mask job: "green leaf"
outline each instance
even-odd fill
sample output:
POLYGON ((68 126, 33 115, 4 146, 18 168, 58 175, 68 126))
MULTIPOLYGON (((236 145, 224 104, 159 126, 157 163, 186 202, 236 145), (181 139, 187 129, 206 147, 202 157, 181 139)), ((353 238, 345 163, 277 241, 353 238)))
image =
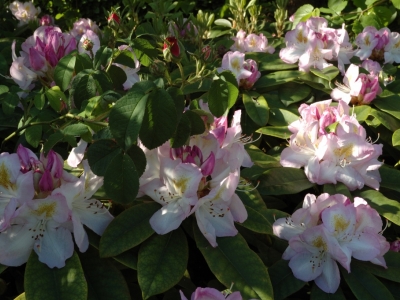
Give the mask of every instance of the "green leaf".
POLYGON ((291 104, 298 102, 304 99, 310 95, 311 91, 310 87, 304 84, 299 84, 292 82, 290 82, 280 87, 279 91, 279 95, 280 99, 282 102, 286 107, 290 105, 291 104))
POLYGON ((60 131, 57 131, 49 136, 47 140, 44 144, 43 151, 44 149, 45 155, 59 142, 63 140, 64 136, 60 131))
POLYGON ((214 81, 213 80, 208 78, 205 78, 200 81, 189 84, 183 87, 183 94, 185 94, 185 95, 194 93, 199 92, 208 92, 210 89, 214 81))
POLYGON ((191 125, 191 135, 196 135, 201 134, 205 132, 205 127, 203 119, 195 112, 190 110, 186 110, 184 114, 189 120, 191 125))
POLYGON ((65 95, 60 89, 58 86, 53 86, 52 88, 48 89, 45 93, 50 105, 55 111, 59 112, 61 109, 61 101, 67 102, 67 99, 65 95))
POLYGON ((256 132, 269 136, 277 137, 283 139, 288 139, 291 135, 292 134, 290 130, 289 131, 288 126, 266 126, 268 127, 263 127, 257 130, 256 132))
POLYGON ((328 0, 328 7, 338 14, 342 11, 343 11, 346 6, 347 6, 348 2, 349 1, 338 0, 328 0))
POLYGON ((23 293, 21 294, 14 299, 15 300, 26 300, 26 298, 25 293, 23 293))
POLYGON ((77 74, 86 69, 91 69, 93 68, 93 64, 92 60, 88 54, 86 53, 81 53, 76 56, 75 73, 77 74))
POLYGON ((161 145, 174 135, 177 125, 177 115, 174 102, 169 93, 162 89, 154 89, 149 95, 147 100, 145 112, 143 118, 143 122, 139 134, 142 143, 149 149, 153 149, 161 145))
POLYGON ((313 6, 309 4, 302 5, 304 6, 299 7, 295 13, 295 18, 292 25, 292 29, 294 29, 299 22, 305 21, 311 16, 314 9, 314 7, 313 6))
POLYGON ((337 67, 333 66, 328 66, 330 67, 327 67, 322 70, 320 70, 315 68, 311 68, 310 71, 317 76, 327 80, 330 81, 334 79, 339 73, 339 69, 337 67))
POLYGON ((1 264, 0 265, 0 274, 8 268, 9 267, 1 264))
POLYGON ((146 163, 146 157, 143 151, 139 146, 135 145, 131 145, 129 149, 126 152, 126 154, 130 156, 134 163, 139 177, 143 174, 146 168, 147 161, 146 163))
MULTIPOLYGON (((146 103, 149 96, 148 92, 142 88, 142 84, 135 84, 130 91, 117 102, 116 103, 111 110, 109 117, 109 122, 110 130, 119 145, 126 148, 135 143, 136 143, 145 111, 146 103)), ((151 84, 155 87, 153 83, 151 84)))
POLYGON ((398 192, 400 192, 400 184, 399 186, 400 178, 400 171, 389 166, 385 164, 384 164, 380 167, 379 172, 381 176, 381 181, 380 185, 383 187, 394 190, 398 192))
POLYGON ((63 92, 64 91, 67 90, 71 82, 71 80, 74 75, 74 71, 76 60, 76 51, 75 53, 71 53, 61 58, 54 70, 54 80, 57 86, 59 86, 63 92))
POLYGON ((191 133, 191 123, 187 116, 183 115, 181 118, 179 123, 173 136, 171 137, 170 142, 172 148, 176 148, 181 147, 187 143, 190 137, 191 133))
POLYGON ((282 61, 279 56, 279 53, 269 54, 271 53, 254 52, 256 53, 246 53, 246 59, 251 59, 255 60, 258 64, 258 70, 261 71, 276 71, 292 69, 296 69, 298 68, 298 64, 289 64, 282 61))
POLYGON ((253 121, 257 124, 261 126, 265 126, 268 122, 269 118, 269 108, 267 103, 264 97, 254 92, 244 92, 243 95, 243 101, 247 113, 253 121))
POLYGON ((145 39, 137 38, 136 37, 133 41, 133 47, 135 55, 143 66, 148 67, 151 63, 158 55, 159 54, 158 49, 153 46, 150 42, 145 39))
POLYGON ((96 53, 94 59, 93 65, 95 70, 101 70, 103 66, 104 68, 107 67, 112 57, 112 53, 113 53, 112 49, 111 49, 106 46, 101 46, 96 53))
POLYGON ((133 69, 137 68, 136 65, 135 60, 136 62, 136 58, 133 52, 132 52, 128 49, 126 50, 122 50, 114 60, 114 63, 117 63, 128 67, 133 69))
POLYGON ((393 5, 396 9, 400 10, 400 0, 391 0, 393 5))
POLYGON ((260 182, 258 189, 261 195, 275 195, 294 194, 309 188, 313 186, 314 184, 310 182, 304 173, 305 170, 293 168, 286 167, 282 168, 275 168, 268 170, 259 178, 260 182))
POLYGON ((36 125, 34 126, 28 127, 25 131, 25 137, 28 143, 35 148, 37 148, 38 147, 41 140, 42 134, 42 125, 36 125))
POLYGON ((311 291, 310 300, 318 300, 322 299, 327 300, 346 300, 346 298, 341 288, 339 287, 336 292, 332 294, 330 293, 326 293, 319 288, 315 283, 311 291))
POLYGON ((175 87, 169 87, 167 90, 174 102, 176 110, 177 118, 179 121, 185 109, 185 99, 182 90, 175 87))
POLYGON ((374 190, 368 190, 359 193, 359 197, 364 198, 368 203, 371 207, 378 211, 378 213, 390 221, 400 226, 400 202, 387 198, 379 192, 374 190))
POLYGON ((252 162, 256 165, 265 168, 272 168, 281 167, 281 165, 278 159, 272 156, 266 154, 256 146, 254 145, 246 145, 245 148, 250 157, 252 162))
POLYGON ((107 300, 111 299, 116 300, 129 300, 131 299, 129 290, 124 277, 114 264, 113 265, 111 260, 99 258, 98 253, 94 248, 90 247, 85 253, 80 254, 82 266, 85 274, 85 278, 88 286, 88 300, 107 300))
POLYGON ((62 130, 63 134, 65 135, 78 136, 82 136, 89 133, 90 135, 90 131, 88 126, 82 123, 79 123, 75 124, 69 125, 62 130))
POLYGON ((68 300, 72 299, 77 300, 87 300, 88 288, 78 255, 74 252, 71 258, 66 260, 66 265, 62 268, 50 268, 45 264, 39 261, 37 254, 33 250, 26 265, 24 280, 24 286, 27 299, 34 300, 55 299, 64 300, 68 300))
POLYGON ((15 109, 15 107, 19 104, 20 100, 17 94, 9 92, 10 93, 7 93, 4 99, 1 104, 2 108, 4 113, 8 115, 13 113, 15 109))
POLYGON ((286 126, 299 119, 299 116, 295 114, 290 111, 284 109, 272 108, 270 110, 269 119, 268 123, 272 125, 273 126, 286 126))
POLYGON ((393 146, 400 146, 400 129, 397 129, 393 134, 392 138, 392 142, 393 146))
POLYGON ((90 69, 86 69, 77 74, 73 80, 71 84, 70 94, 70 98, 72 98, 74 103, 76 107, 81 108, 82 103, 86 100, 96 96, 97 87, 95 79, 93 78, 93 74, 95 71, 90 69))
POLYGON ((123 204, 128 204, 132 202, 135 198, 138 192, 139 184, 139 177, 134 164, 132 160, 129 155, 118 153, 112 160, 106 170, 104 178, 104 187, 107 194, 109 196, 116 202, 123 204))
POLYGON ((107 73, 109 74, 109 75, 113 83, 113 87, 119 90, 123 88, 123 84, 126 82, 127 78, 127 76, 123 69, 117 66, 113 65, 108 69, 107 73))
POLYGON ((351 199, 353 198, 349 190, 345 184, 338 182, 340 183, 334 184, 324 184, 323 188, 323 192, 325 193, 329 193, 331 195, 338 194, 342 194, 346 196, 351 199))
POLYGON ((106 139, 102 139, 97 141, 88 148, 87 155, 90 167, 94 174, 100 176, 104 176, 108 167, 113 159, 116 155, 120 154, 122 149, 114 142, 116 141, 106 139))
POLYGON ((368 105, 361 105, 359 106, 355 106, 354 109, 354 113, 356 117, 357 121, 362 122, 364 122, 367 118, 369 115, 371 111, 371 107, 368 105))
POLYGON ((354 264, 357 264, 360 268, 365 270, 366 272, 371 273, 382 278, 386 278, 387 279, 395 282, 400 283, 400 253, 392 251, 388 251, 384 256, 385 261, 387 266, 387 268, 374 264, 370 262, 365 262, 354 260, 354 264))
POLYGON ((181 228, 179 228, 165 235, 155 235, 144 243, 141 247, 139 252, 138 271, 138 281, 142 291, 143 299, 148 299, 149 297, 166 291, 178 283, 183 276, 187 266, 188 258, 188 247, 186 237, 181 228))
POLYGON ((279 260, 268 269, 272 285, 274 292, 274 300, 286 299, 287 297, 301 289, 301 288, 307 283, 303 281, 295 278, 292 271, 288 265, 288 261, 284 260, 279 260))
POLYGON ((153 202, 136 205, 124 211, 113 220, 106 229, 101 238, 99 248, 101 258, 102 257, 106 257, 115 256, 132 248, 140 244, 151 236, 154 232, 149 222, 152 215, 161 208, 159 204, 154 202, 153 202))
POLYGON ((230 287, 234 282, 233 291, 239 290, 244 299, 254 298, 264 300, 273 299, 273 292, 267 269, 257 254, 252 251, 248 246, 244 238, 239 234, 233 237, 217 238, 218 247, 212 248, 195 223, 194 228, 194 234, 197 246, 202 253, 210 269, 217 279, 227 287, 230 287))
POLYGON ((229 71, 225 71, 217 75, 220 77, 213 81, 210 88, 208 100, 209 108, 211 112, 215 117, 220 117, 232 107, 235 103, 239 94, 239 92, 236 77, 229 71))
POLYGON ((260 88, 268 88, 274 86, 283 84, 287 82, 293 81, 303 74, 305 74, 301 72, 296 70, 293 70, 289 71, 280 71, 271 73, 260 77, 256 82, 254 86, 256 90, 260 88))
POLYGON ((383 125, 390 130, 393 131, 398 130, 396 129, 400 128, 400 121, 387 113, 377 110, 371 108, 370 115, 379 120, 379 123, 383 125))
POLYGON ((340 268, 342 276, 348 285, 355 296, 359 299, 368 300, 377 299, 394 299, 392 295, 386 287, 374 276, 370 273, 363 270, 356 264, 351 264, 351 273, 348 273, 344 268, 340 268))
POLYGON ((8 87, 4 85, 0 85, 0 95, 8 92, 9 90, 9 88, 8 87))
POLYGON ((37 94, 36 96, 35 94, 34 100, 34 104, 37 109, 42 110, 45 104, 45 95, 43 94, 37 94))

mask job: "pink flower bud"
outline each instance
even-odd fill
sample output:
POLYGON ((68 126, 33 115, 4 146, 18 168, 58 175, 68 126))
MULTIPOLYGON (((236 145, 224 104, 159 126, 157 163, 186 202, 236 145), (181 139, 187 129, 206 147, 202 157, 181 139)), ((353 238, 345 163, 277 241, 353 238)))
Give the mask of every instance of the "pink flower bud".
POLYGON ((120 19, 119 15, 115 13, 111 13, 108 18, 108 20, 107 18, 109 24, 114 22, 119 25, 120 23, 120 19))

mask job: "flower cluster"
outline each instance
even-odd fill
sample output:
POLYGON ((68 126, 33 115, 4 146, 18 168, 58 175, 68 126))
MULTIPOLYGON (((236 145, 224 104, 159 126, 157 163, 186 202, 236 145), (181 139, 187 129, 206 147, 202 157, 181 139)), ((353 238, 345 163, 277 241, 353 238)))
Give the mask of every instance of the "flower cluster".
POLYGON ((51 150, 46 157, 42 153, 39 158, 30 150, 20 145, 16 154, 0 153, 0 229, 0 263, 9 266, 19 266, 27 261, 32 249, 37 253, 40 261, 47 264, 51 268, 55 267, 62 268, 65 264, 65 260, 72 256, 74 249, 72 233, 76 244, 81 252, 86 251, 89 245, 88 239, 83 224, 101 236, 113 217, 100 201, 91 198, 103 183, 103 179, 93 174, 86 160, 83 164, 84 168, 84 174, 79 178, 72 175, 63 170, 63 160, 58 154, 51 150))
MULTIPOLYGON (((189 145, 178 148, 171 148, 168 142, 156 149, 149 150, 142 146, 146 155, 147 165, 145 173, 140 177, 140 195, 147 195, 163 206, 151 217, 150 222, 153 229, 159 234, 165 234, 179 227, 183 220, 191 214, 195 214, 199 228, 213 247, 217 246, 216 237, 233 236, 238 234, 233 222, 244 222, 247 217, 247 212, 242 202, 235 192, 239 182, 241 166, 250 167, 252 163, 243 145, 240 125, 241 111, 237 110, 233 117, 232 126, 228 128, 226 115, 214 120, 207 131, 201 135, 197 135, 190 138, 189 145)), ((203 110, 208 110, 207 104, 202 106, 203 110)))
POLYGON ((34 34, 26 39, 21 46, 22 50, 18 58, 15 52, 15 41, 12 46, 12 54, 13 62, 10 69, 10 73, 13 79, 19 86, 23 90, 29 90, 33 87, 31 83, 39 77, 50 86, 53 81, 53 71, 59 60, 64 56, 76 49, 76 41, 73 36, 67 33, 63 33, 60 28, 51 26, 41 26, 35 30, 34 34))
POLYGON ((247 35, 246 31, 238 30, 236 37, 231 38, 236 42, 229 48, 233 51, 238 51, 243 53, 248 52, 267 52, 271 54, 274 53, 275 49, 274 47, 268 46, 268 41, 266 37, 262 34, 257 35, 255 34, 251 34, 247 35))
POLYGON ((258 70, 257 64, 254 60, 250 59, 245 60, 245 54, 238 51, 233 52, 229 51, 223 56, 222 63, 222 67, 218 68, 218 72, 223 72, 221 71, 227 70, 231 71, 235 76, 237 80, 239 87, 246 89, 251 89, 256 81, 260 78, 261 74, 258 70))
POLYGON ((26 2, 22 3, 18 1, 14 1, 9 5, 9 9, 10 9, 15 18, 19 20, 19 22, 18 26, 22 26, 23 25, 29 23, 29 21, 33 21, 37 20, 37 18, 41 11, 40 7, 35 7, 33 3, 31 2, 26 2))
POLYGON ((331 95, 332 99, 337 100, 342 100, 348 104, 357 105, 369 104, 373 100, 377 97, 376 96, 382 92, 379 82, 378 74, 379 74, 380 65, 376 66, 373 61, 369 60, 365 60, 363 65, 367 70, 370 69, 370 74, 359 73, 359 67, 353 64, 350 65, 346 72, 344 79, 344 85, 340 84, 337 84, 338 87, 332 90, 331 95))
POLYGON ((359 48, 354 55, 358 56, 362 60, 370 59, 376 61, 387 63, 400 63, 400 34, 396 32, 392 32, 387 28, 383 28, 379 30, 372 26, 367 26, 357 37, 355 42, 359 48))
POLYGON ((89 19, 82 18, 75 22, 74 21, 73 27, 70 32, 71 35, 74 36, 77 41, 79 41, 84 34, 89 30, 90 30, 99 36, 101 32, 99 28, 95 22, 90 19, 89 19))
POLYGON ((314 280, 317 286, 327 293, 335 293, 340 283, 339 269, 336 262, 338 262, 349 272, 352 257, 359 260, 368 261, 386 268, 386 263, 383 256, 389 249, 390 245, 382 235, 382 221, 377 211, 371 208, 364 199, 355 197, 353 203, 345 196, 340 194, 332 195, 325 193, 317 197, 311 194, 306 195, 303 203, 303 207, 294 212, 292 216, 276 220, 273 225, 273 233, 281 238, 289 241, 289 245, 283 255, 283 259, 290 260, 289 265, 295 277, 304 281, 314 280))
POLYGON ((350 64, 350 58, 354 56, 354 51, 350 42, 348 34, 343 25, 341 29, 327 28, 327 20, 321 17, 311 17, 305 22, 301 22, 297 24, 295 29, 288 32, 285 34, 286 48, 281 49, 279 56, 284 62, 292 64, 299 62, 299 70, 307 72, 313 67, 321 70, 331 65, 328 61, 338 61, 338 68, 344 74, 344 64, 350 64))
POLYGON ((338 107, 330 106, 332 100, 325 100, 310 105, 302 104, 299 108, 301 118, 289 125, 289 130, 293 133, 290 138, 289 147, 282 151, 280 162, 282 166, 287 167, 299 168, 304 167, 306 175, 311 182, 321 184, 342 182, 351 190, 363 188, 364 184, 375 189, 379 189, 380 175, 378 169, 383 164, 376 159, 382 154, 382 144, 376 145, 366 138, 366 132, 353 115, 349 116, 349 106, 340 99, 338 107))

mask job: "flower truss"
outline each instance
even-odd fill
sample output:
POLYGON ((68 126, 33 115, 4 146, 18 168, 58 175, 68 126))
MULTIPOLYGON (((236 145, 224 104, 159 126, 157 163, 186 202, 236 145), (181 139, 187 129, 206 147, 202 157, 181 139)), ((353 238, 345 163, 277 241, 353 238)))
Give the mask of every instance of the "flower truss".
POLYGON ((325 100, 310 105, 302 104, 299 109, 301 118, 288 126, 292 134, 289 141, 289 147, 282 151, 280 163, 283 167, 304 168, 306 175, 311 182, 319 184, 343 182, 350 190, 361 189, 366 185, 375 189, 379 189, 380 175, 378 170, 382 163, 376 159, 382 154, 382 144, 373 144, 366 137, 365 129, 359 124, 354 115, 349 116, 349 106, 340 100, 337 108, 330 106, 332 100, 325 100))
POLYGON ((40 7, 35 7, 33 3, 31 2, 26 2, 22 3, 18 1, 14 1, 9 5, 9 9, 10 9, 15 18, 19 20, 19 22, 18 26, 21 26, 25 24, 29 23, 29 21, 33 21, 37 20, 37 18, 41 11, 40 7))
POLYGON ((370 207, 364 199, 355 197, 353 202, 345 196, 340 194, 332 195, 325 193, 317 197, 311 194, 307 194, 303 203, 303 207, 294 212, 292 216, 276 220, 273 225, 273 233, 281 238, 289 241, 289 245, 283 255, 283 259, 290 260, 289 265, 295 277, 304 281, 314 280, 317 286, 327 293, 335 293, 340 283, 340 276, 337 262, 350 272, 351 257, 364 261, 368 261, 386 268, 386 263, 383 256, 389 249, 390 245, 382 235, 382 221, 377 211, 370 207))
POLYGON ((218 72, 221 72, 225 70, 228 70, 232 72, 236 78, 239 85, 245 89, 251 89, 256 81, 260 78, 261 74, 258 70, 257 64, 254 60, 250 59, 245 60, 245 54, 238 51, 233 52, 229 50, 224 56, 222 60, 222 67, 218 68, 218 72))
POLYGON ((83 224, 101 236, 113 217, 101 202, 92 198, 93 194, 103 185, 103 179, 93 174, 90 169, 87 161, 83 161, 84 173, 79 179, 63 170, 63 161, 59 155, 51 150, 45 158, 42 152, 40 159, 30 150, 20 145, 16 154, 0 153, 0 171, 1 175, 0 190, 0 249, 0 263, 9 266, 19 266, 27 261, 32 249, 37 253, 40 261, 46 264, 51 268, 55 267, 59 268, 64 267, 66 259, 72 256, 74 249, 73 237, 81 252, 87 251, 89 245, 87 236, 83 224))
MULTIPOLYGON (((178 228, 184 219, 193 213, 201 231, 213 247, 217 246, 216 237, 234 236, 238 233, 233 222, 244 222, 247 217, 247 212, 242 202, 235 193, 240 177, 240 166, 250 167, 252 163, 241 141, 242 136, 240 122, 241 113, 239 109, 234 115, 231 127, 227 128, 227 117, 216 118, 212 124, 208 124, 209 130, 201 135, 191 137, 189 145, 178 148, 171 148, 168 142, 156 149, 149 150, 142 146, 146 155, 147 165, 146 170, 140 179, 140 194, 148 196, 163 206, 150 219, 151 226, 159 234, 165 234, 178 228)), ((203 105, 204 110, 208 110, 207 105, 203 105)))
POLYGON ((230 49, 233 51, 238 51, 243 53, 248 52, 267 52, 271 54, 275 52, 275 48, 268 46, 268 41, 266 37, 262 34, 257 35, 253 33, 248 35, 242 30, 238 30, 236 37, 232 38, 235 42, 230 49))
MULTIPOLYGON (((195 290, 191 296, 191 300, 241 300, 243 299, 239 291, 234 292, 230 294, 229 294, 226 298, 224 293, 217 290, 213 288, 202 288, 200 287, 195 290)), ((188 300, 185 296, 182 291, 180 291, 181 299, 182 300, 188 300)))
POLYGON ((337 88, 333 89, 331 93, 332 99, 337 100, 342 100, 348 104, 357 105, 369 104, 373 100, 382 92, 382 90, 379 84, 379 80, 378 75, 381 69, 379 64, 371 60, 367 60, 363 62, 362 66, 366 68, 367 70, 371 70, 369 74, 359 73, 359 67, 353 64, 350 65, 346 72, 344 79, 344 85, 340 84, 337 84, 337 88))

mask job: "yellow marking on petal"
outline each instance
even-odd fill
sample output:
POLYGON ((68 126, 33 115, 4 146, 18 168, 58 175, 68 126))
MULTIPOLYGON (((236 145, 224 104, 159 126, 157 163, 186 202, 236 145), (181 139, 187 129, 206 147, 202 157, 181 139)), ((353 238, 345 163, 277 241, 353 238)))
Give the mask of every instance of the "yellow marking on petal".
POLYGON ((9 172, 9 171, 3 162, 0 166, 0 186, 2 186, 8 189, 16 190, 16 186, 14 182, 13 184, 11 181, 11 175, 9 172))
POLYGON ((394 46, 394 48, 400 48, 400 39, 394 46))
POLYGON ((370 39, 371 38, 367 35, 364 40, 365 44, 365 45, 369 46, 371 44, 370 39))
POLYGON ((336 149, 334 150, 334 154, 339 157, 348 157, 352 155, 353 148, 353 144, 350 144, 336 149))
POLYGON ((350 222, 351 221, 346 221, 345 218, 341 215, 336 215, 333 217, 334 221, 334 226, 335 230, 339 232, 343 231, 349 226, 350 222))
POLYGON ((312 245, 317 248, 323 248, 324 251, 328 250, 327 249, 327 245, 324 239, 320 236, 319 236, 312 241, 312 245))
POLYGON ((186 191, 189 179, 190 178, 184 177, 182 177, 178 180, 173 180, 174 185, 176 189, 181 191, 182 194, 186 191))
POLYGON ((233 59, 231 63, 232 68, 238 71, 240 70, 241 66, 239 60, 240 59, 233 59))
POLYGON ((50 203, 44 203, 40 204, 36 210, 34 212, 37 216, 41 216, 44 214, 46 218, 48 218, 52 217, 55 212, 57 204, 55 203, 57 202, 52 202, 50 203))
POLYGON ((303 31, 301 30, 299 30, 297 35, 296 38, 300 43, 307 43, 308 40, 306 36, 303 36, 303 31))

